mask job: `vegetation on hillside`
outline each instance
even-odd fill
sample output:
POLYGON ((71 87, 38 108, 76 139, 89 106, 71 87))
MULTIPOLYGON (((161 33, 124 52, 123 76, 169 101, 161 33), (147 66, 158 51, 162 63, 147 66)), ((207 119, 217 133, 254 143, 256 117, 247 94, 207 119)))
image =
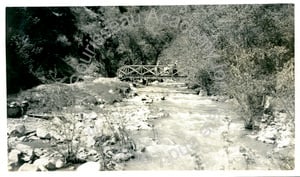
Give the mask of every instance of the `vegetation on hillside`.
POLYGON ((119 67, 125 64, 170 64, 178 61, 178 71, 186 73, 191 84, 206 91, 208 95, 226 95, 236 98, 240 104, 246 120, 251 126, 254 120, 261 118, 264 108, 266 96, 277 97, 285 104, 291 105, 288 110, 293 116, 294 94, 294 4, 268 4, 266 5, 252 5, 168 6, 92 7, 50 7, 36 8, 30 7, 6 9, 7 63, 7 85, 8 93, 14 93, 41 83, 63 82, 68 83, 80 80, 86 75, 98 75, 113 77, 119 67))

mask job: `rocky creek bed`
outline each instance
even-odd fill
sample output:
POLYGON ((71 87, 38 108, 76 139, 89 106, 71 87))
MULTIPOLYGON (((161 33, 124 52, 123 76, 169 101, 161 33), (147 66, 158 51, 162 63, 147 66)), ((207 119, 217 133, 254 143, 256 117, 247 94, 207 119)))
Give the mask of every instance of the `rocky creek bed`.
MULTIPOLYGON (((121 90, 114 87, 107 87, 100 92, 89 83, 90 87, 95 88, 85 92, 97 100, 95 102, 82 104, 85 101, 75 101, 75 105, 67 106, 60 111, 56 111, 53 116, 41 118, 26 116, 20 119, 8 118, 8 167, 10 171, 35 171, 76 170, 80 171, 117 170, 262 170, 294 169, 294 131, 293 122, 286 122, 287 113, 276 111, 274 121, 261 123, 261 131, 248 131, 244 129, 244 125, 238 114, 235 101, 231 99, 201 96, 195 94, 182 83, 172 82, 163 83, 154 83, 149 86, 137 88, 131 87, 132 92, 124 94, 124 84, 121 90), (118 99, 105 104, 105 98, 115 97, 123 93, 123 102, 118 99)), ((112 82, 108 80, 98 79, 92 83, 112 82)), ((81 95, 82 91, 70 94, 81 95)), ((82 84, 75 87, 86 88, 82 84)))
MULTIPOLYGON (((137 158, 132 160, 127 163, 126 170, 230 170, 267 170, 294 169, 294 125, 292 119, 288 118, 288 114, 283 112, 275 112, 274 120, 267 122, 262 122, 258 130, 254 131, 246 130, 244 126, 244 122, 239 115, 237 103, 233 99, 229 99, 224 97, 211 97, 195 95, 192 91, 187 89, 183 83, 160 83, 157 85, 152 85, 144 88, 138 89, 138 93, 143 97, 157 98, 163 96, 164 100, 153 101, 152 104, 146 105, 150 110, 160 110, 167 113, 162 119, 157 119, 153 121, 152 129, 145 130, 134 133, 133 138, 141 147, 143 152, 138 152, 137 158)), ((135 100, 131 100, 126 104, 133 105, 138 104, 139 97, 135 100)))

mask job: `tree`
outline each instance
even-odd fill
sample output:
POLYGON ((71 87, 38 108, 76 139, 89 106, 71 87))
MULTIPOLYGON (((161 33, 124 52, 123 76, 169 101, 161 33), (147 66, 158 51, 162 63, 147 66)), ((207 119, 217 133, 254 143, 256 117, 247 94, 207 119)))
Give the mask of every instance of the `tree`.
MULTIPOLYGON (((70 12, 69 8, 31 7, 8 7, 6 10, 6 33, 7 39, 6 43, 7 47, 7 73, 18 73, 19 69, 22 68, 21 70, 35 78, 34 80, 39 80, 32 83, 20 83, 21 85, 16 87, 25 88, 33 86, 39 83, 47 83, 53 81, 53 71, 57 71, 54 79, 66 76, 69 76, 75 71, 63 61, 64 57, 75 50, 76 50, 73 39, 73 35, 77 29, 74 26, 74 18, 70 12)), ((12 87, 13 80, 24 76, 16 74, 15 77, 8 76, 8 88, 12 87)))

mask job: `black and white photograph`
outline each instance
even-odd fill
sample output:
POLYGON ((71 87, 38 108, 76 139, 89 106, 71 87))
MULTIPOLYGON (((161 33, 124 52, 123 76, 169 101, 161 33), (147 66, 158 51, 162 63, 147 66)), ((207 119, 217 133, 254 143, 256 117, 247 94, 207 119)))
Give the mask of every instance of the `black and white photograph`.
POLYGON ((5 143, 4 162, 8 173, 28 171, 33 172, 48 172, 146 171, 195 171, 199 172, 212 171, 292 171, 296 170, 295 136, 295 3, 230 4, 142 5, 106 5, 34 6, 5 6, 5 87, 5 104, 6 127, 4 139, 5 143))

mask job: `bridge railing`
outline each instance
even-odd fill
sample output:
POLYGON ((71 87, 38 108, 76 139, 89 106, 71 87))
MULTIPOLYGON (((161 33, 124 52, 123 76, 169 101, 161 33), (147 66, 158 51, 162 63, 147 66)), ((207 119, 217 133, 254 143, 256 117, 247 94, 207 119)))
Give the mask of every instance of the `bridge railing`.
POLYGON ((178 76, 178 71, 171 66, 167 65, 125 65, 120 68, 119 68, 117 72, 117 76, 120 78, 141 77, 169 77, 178 76))

